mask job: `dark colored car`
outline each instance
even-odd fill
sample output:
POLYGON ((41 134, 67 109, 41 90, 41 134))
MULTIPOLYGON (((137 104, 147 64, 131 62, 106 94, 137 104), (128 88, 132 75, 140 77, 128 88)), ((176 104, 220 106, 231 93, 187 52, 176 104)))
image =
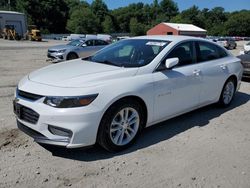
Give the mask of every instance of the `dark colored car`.
POLYGON ((226 48, 227 49, 232 49, 230 50, 235 49, 236 49, 237 45, 237 44, 233 38, 218 38, 216 42, 220 45, 226 48))
POLYGON ((243 72, 243 77, 250 78, 250 52, 246 54, 244 54, 237 56, 240 60, 241 59, 243 67, 244 67, 243 72))

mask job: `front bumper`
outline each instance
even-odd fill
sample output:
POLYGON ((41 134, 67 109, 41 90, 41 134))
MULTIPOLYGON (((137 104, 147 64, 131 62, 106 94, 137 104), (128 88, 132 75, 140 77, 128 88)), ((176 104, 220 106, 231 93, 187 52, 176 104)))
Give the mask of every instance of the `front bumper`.
POLYGON ((51 52, 48 51, 47 54, 47 56, 49 59, 50 60, 54 63, 56 63, 61 62, 66 60, 66 56, 65 53, 51 52))
POLYGON ((67 147, 67 145, 69 144, 69 140, 68 138, 62 139, 64 138, 56 139, 50 139, 38 132, 28 127, 23 124, 18 120, 17 121, 17 127, 22 131, 34 139, 35 142, 40 143, 54 145, 60 146, 67 147))
POLYGON ((44 97, 36 101, 30 101, 17 97, 17 104, 24 107, 31 109, 39 114, 39 118, 36 123, 30 122, 26 119, 19 115, 16 115, 17 123, 18 128, 25 133, 33 138, 35 142, 41 143, 62 146, 69 148, 73 148, 89 146, 95 144, 99 124, 101 119, 102 113, 100 109, 91 104, 85 107, 62 109, 51 107, 43 103, 44 97), (50 129, 51 126, 60 128, 71 132, 70 136, 63 136, 53 133, 50 129))

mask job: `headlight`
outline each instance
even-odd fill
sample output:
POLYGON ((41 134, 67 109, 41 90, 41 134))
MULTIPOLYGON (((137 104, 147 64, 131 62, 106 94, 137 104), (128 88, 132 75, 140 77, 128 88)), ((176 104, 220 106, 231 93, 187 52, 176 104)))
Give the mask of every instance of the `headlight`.
POLYGON ((98 95, 99 94, 95 94, 91 95, 82 96, 70 97, 46 97, 43 103, 53 107, 58 108, 70 108, 86 106, 90 104, 91 102, 95 100, 98 95))
POLYGON ((61 50, 57 51, 57 53, 62 53, 66 52, 66 49, 61 50))

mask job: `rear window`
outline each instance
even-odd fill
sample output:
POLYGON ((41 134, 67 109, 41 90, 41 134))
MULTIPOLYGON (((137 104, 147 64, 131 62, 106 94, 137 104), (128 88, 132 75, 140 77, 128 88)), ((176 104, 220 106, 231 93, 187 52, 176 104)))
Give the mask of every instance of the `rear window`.
POLYGON ((96 46, 103 45, 108 45, 108 43, 102 40, 96 40, 95 43, 96 46))
POLYGON ((227 51, 226 53, 225 49, 222 48, 217 46, 217 50, 220 58, 222 58, 228 56, 227 51))
POLYGON ((217 46, 210 43, 204 42, 198 42, 196 43, 197 57, 197 62, 203 62, 213 60, 220 58, 220 54, 218 52, 218 48, 217 46))

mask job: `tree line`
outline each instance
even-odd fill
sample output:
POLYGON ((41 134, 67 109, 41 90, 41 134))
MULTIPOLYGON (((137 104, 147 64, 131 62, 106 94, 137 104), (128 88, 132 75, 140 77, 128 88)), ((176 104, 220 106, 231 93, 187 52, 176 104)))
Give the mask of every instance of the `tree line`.
POLYGON ((221 7, 216 7, 212 9, 205 8, 201 10, 195 5, 183 11, 179 11, 178 5, 172 0, 154 0, 151 4, 139 3, 132 3, 127 6, 119 8, 110 11, 103 0, 95 0, 90 4, 85 1, 75 0, 12 0, 10 5, 8 5, 8 0, 4 0, 0 2, 0 9, 9 9, 27 14, 28 24, 38 25, 43 33, 125 33, 129 33, 132 35, 145 35, 147 30, 148 30, 157 24, 163 22, 186 23, 190 23, 205 29, 208 31, 208 35, 219 36, 250 36, 250 10, 244 10, 231 12, 227 12, 221 7))

